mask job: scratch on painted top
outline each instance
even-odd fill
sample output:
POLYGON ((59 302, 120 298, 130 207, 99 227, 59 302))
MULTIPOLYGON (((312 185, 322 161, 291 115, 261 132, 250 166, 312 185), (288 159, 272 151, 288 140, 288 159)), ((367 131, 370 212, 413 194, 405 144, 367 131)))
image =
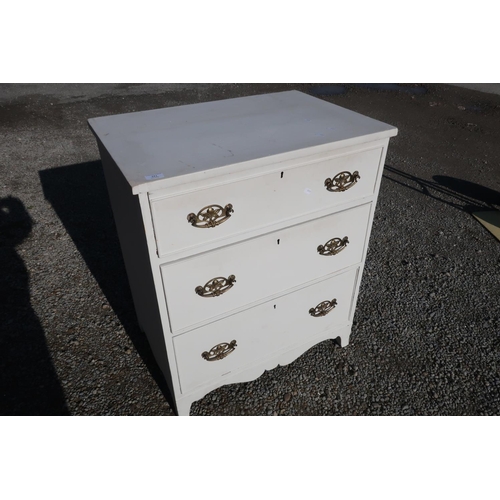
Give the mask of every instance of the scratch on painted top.
POLYGON ((214 143, 211 144, 216 147, 217 147, 226 151, 230 153, 230 156, 224 155, 224 157, 233 157, 234 155, 234 154, 231 150, 224 148, 221 146, 214 143))

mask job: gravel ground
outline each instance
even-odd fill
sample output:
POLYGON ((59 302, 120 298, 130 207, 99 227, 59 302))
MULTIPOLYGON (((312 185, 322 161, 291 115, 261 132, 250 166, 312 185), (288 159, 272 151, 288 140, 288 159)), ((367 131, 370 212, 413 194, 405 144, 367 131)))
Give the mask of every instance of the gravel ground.
POLYGON ((300 85, 0 85, 0 414, 5 415, 173 415, 165 386, 147 343, 137 325, 94 138, 85 123, 91 117, 296 88, 399 127, 399 135, 391 140, 351 337, 350 345, 340 349, 330 340, 315 346, 294 362, 265 373, 253 382, 222 387, 192 405, 191 415, 498 415, 500 411, 500 243, 469 214, 472 210, 500 208, 500 96, 447 85, 300 85))

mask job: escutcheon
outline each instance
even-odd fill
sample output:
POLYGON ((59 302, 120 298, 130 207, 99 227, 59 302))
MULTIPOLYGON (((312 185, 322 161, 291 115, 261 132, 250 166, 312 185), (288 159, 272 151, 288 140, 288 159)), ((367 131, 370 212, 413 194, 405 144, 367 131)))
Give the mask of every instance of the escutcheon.
POLYGON ((317 248, 318 254, 325 256, 330 256, 335 255, 339 253, 344 250, 349 242, 348 238, 346 235, 343 239, 338 238, 334 238, 330 240, 323 245, 319 245, 317 248))
POLYGON ((336 175, 333 179, 327 178, 324 184, 327 190, 333 192, 342 192, 347 190, 354 186, 360 178, 359 172, 355 171, 351 173, 347 171, 343 171, 336 175))
POLYGON ((221 224, 230 218, 232 213, 234 212, 232 204, 228 204, 224 207, 217 205, 210 205, 203 208, 195 215, 194 213, 190 213, 187 217, 188 222, 194 227, 203 228, 212 228, 221 224))
POLYGON ((224 358, 234 351, 237 346, 236 340, 233 340, 229 343, 222 343, 215 346, 209 351, 206 351, 201 354, 202 358, 208 361, 213 361, 220 360, 224 358))
POLYGON ((309 309, 309 314, 313 316, 314 317, 321 317, 326 315, 334 309, 337 304, 337 301, 338 300, 334 299, 330 301, 324 301, 319 304, 314 308, 309 309))
POLYGON ((219 296, 227 291, 231 288, 236 281, 234 274, 227 277, 229 278, 220 277, 214 278, 209 281, 203 286, 196 286, 195 291, 200 297, 215 297, 219 296))

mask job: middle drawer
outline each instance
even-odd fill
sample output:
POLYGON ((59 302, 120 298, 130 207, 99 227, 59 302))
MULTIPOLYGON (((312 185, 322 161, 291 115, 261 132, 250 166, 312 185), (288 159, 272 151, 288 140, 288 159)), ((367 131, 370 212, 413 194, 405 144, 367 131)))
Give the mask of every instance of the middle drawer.
POLYGON ((363 205, 245 241, 160 266, 172 333, 180 333, 227 315, 255 302, 283 292, 360 262, 364 251, 369 218, 372 204, 363 205))

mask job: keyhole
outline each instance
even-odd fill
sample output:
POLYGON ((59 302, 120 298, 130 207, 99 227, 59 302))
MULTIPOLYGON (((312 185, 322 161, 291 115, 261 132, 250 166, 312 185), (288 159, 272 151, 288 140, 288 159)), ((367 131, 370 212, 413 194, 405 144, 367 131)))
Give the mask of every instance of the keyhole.
POLYGON ((281 172, 281 178, 283 178, 284 172, 281 172))
POLYGON ((277 239, 277 243, 279 246, 280 242, 280 239, 277 239))
POLYGON ((274 305, 274 309, 276 309, 276 305, 274 305))

